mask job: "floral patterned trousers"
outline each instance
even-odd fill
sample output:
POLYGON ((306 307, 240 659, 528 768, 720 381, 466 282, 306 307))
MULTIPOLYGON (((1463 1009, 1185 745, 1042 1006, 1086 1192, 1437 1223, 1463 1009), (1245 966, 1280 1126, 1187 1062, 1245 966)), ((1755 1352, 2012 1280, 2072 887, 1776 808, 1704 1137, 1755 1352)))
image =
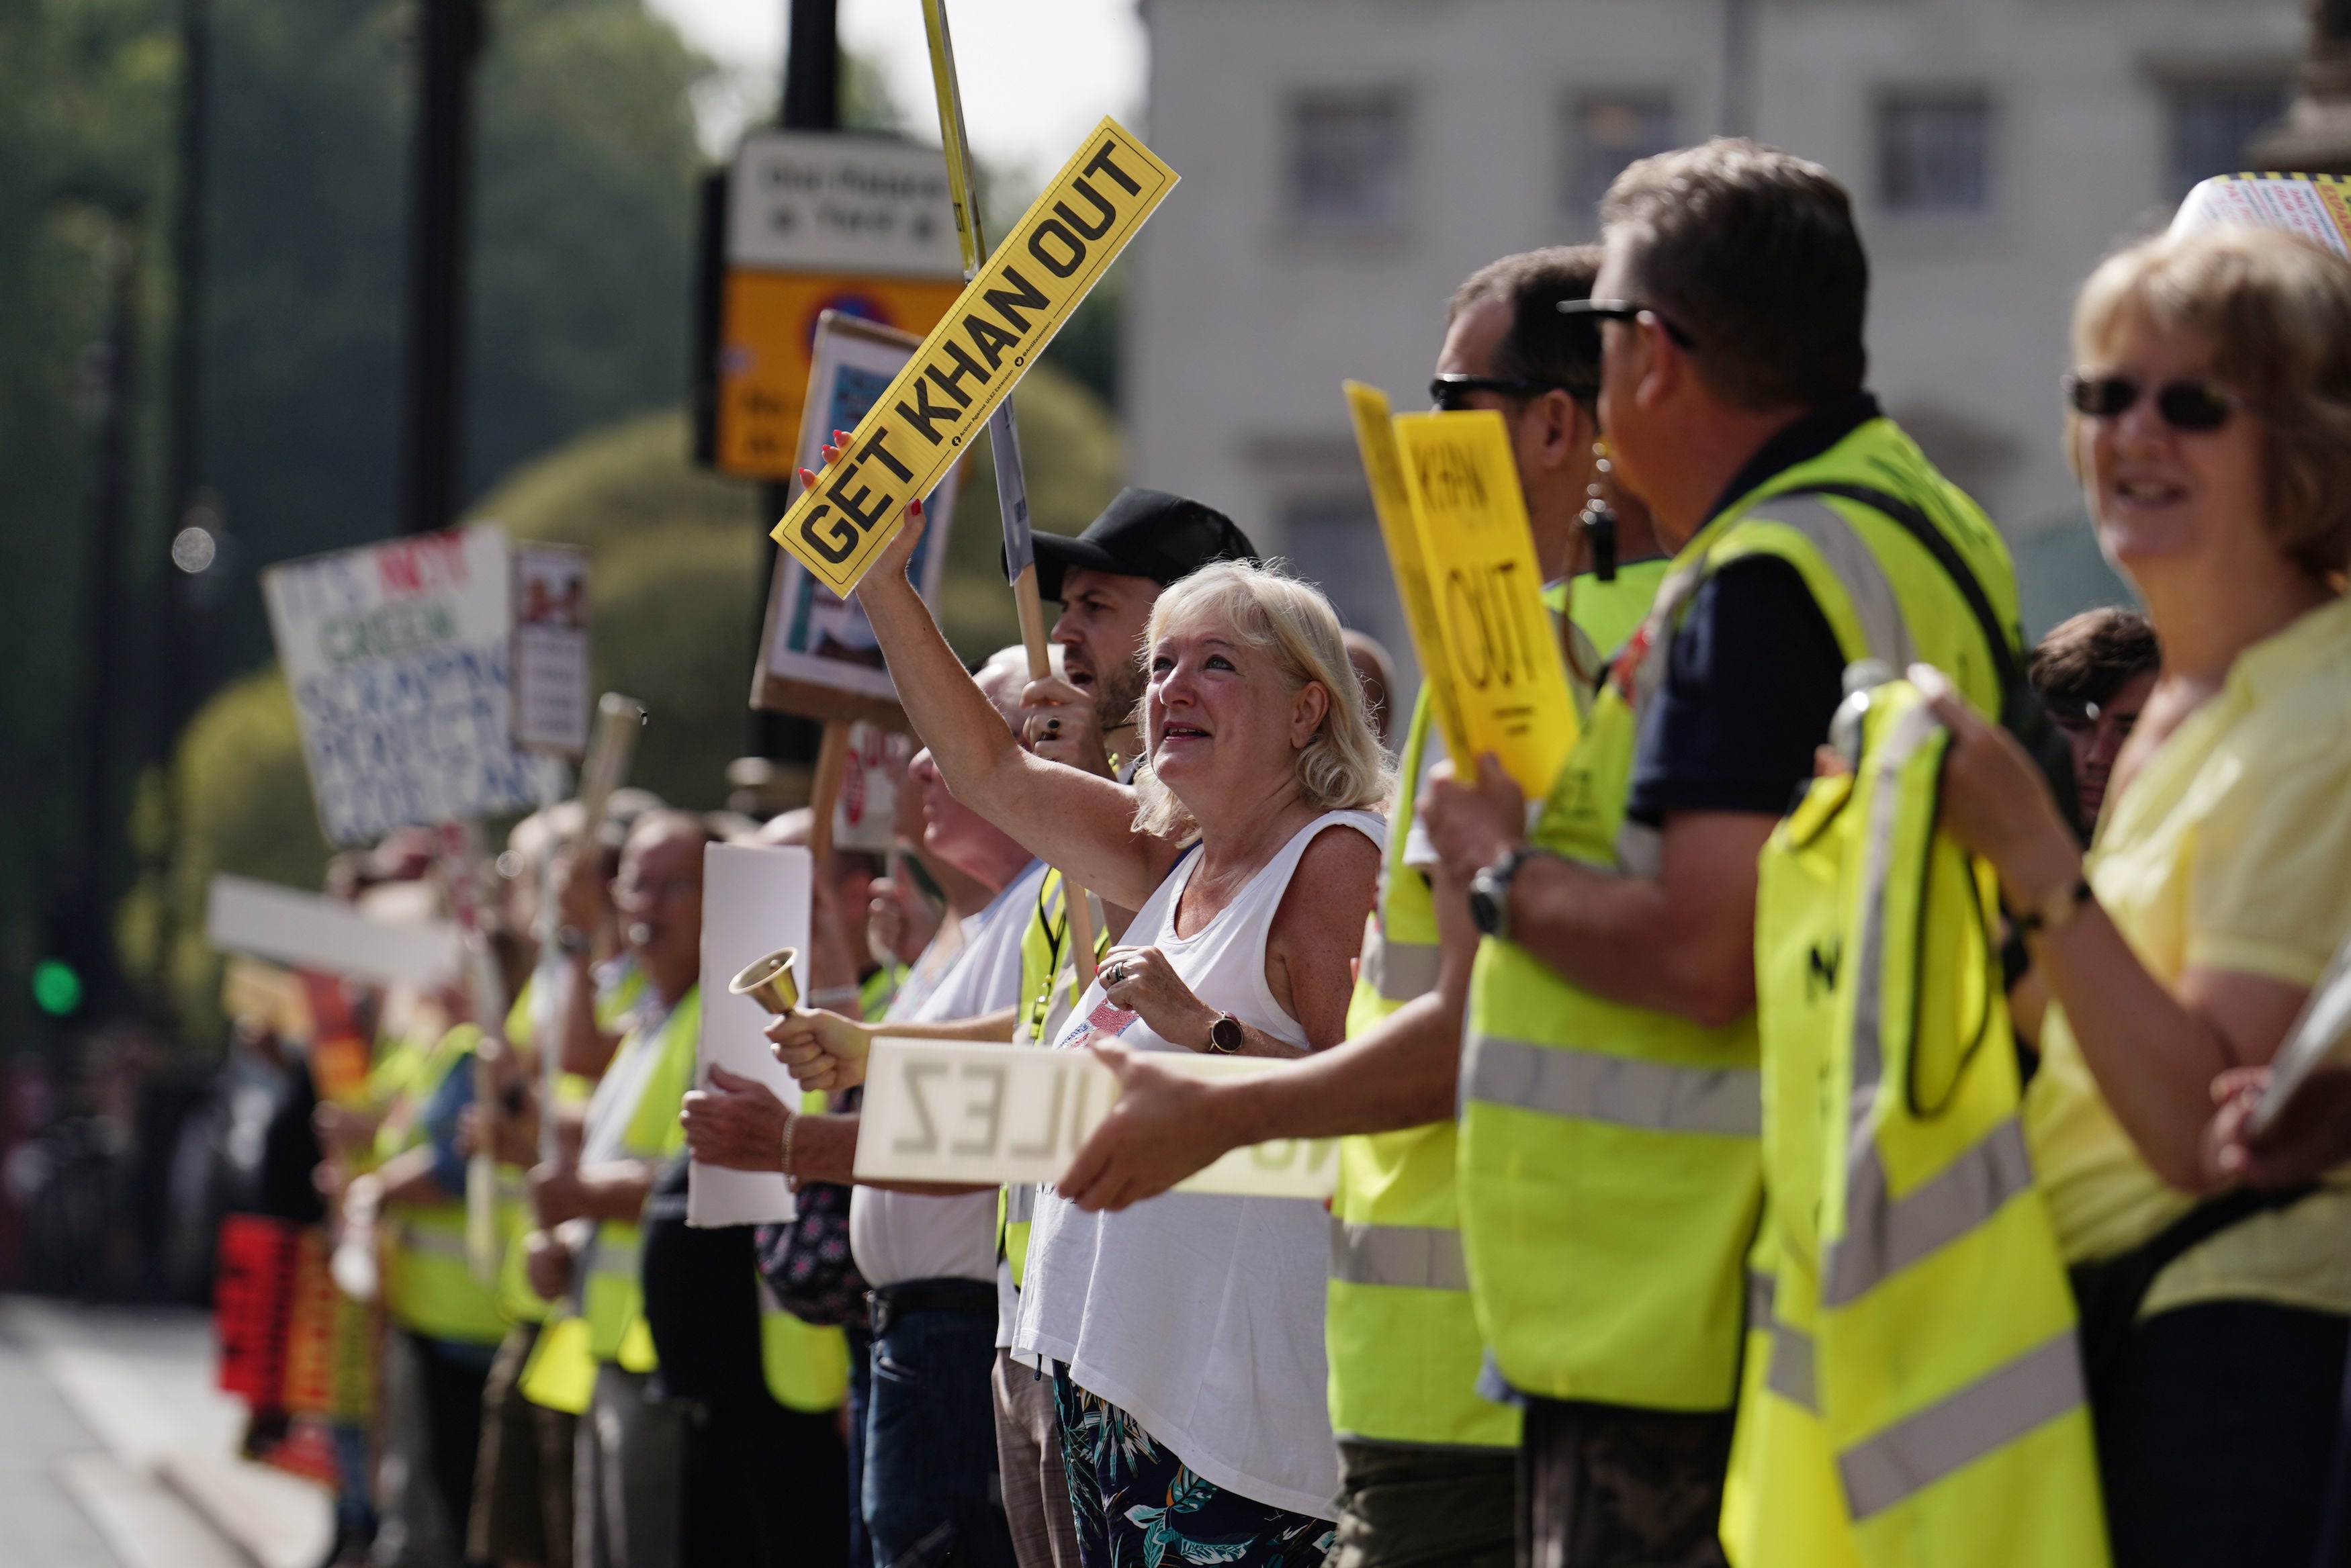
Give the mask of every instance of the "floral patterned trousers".
POLYGON ((1287 1511, 1225 1490, 1198 1476, 1151 1436, 1132 1415, 1073 1384, 1064 1366, 1055 1366, 1054 1393, 1067 1477, 1084 1568, 1183 1568, 1195 1564, 1236 1564, 1245 1568, 1321 1568, 1333 1545, 1336 1528, 1327 1520, 1287 1511))

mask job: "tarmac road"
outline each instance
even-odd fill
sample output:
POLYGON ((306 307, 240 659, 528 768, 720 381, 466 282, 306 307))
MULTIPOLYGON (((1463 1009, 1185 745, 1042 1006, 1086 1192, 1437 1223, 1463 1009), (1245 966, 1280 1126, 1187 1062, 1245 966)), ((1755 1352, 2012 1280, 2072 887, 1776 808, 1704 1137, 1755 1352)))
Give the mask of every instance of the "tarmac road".
POLYGON ((331 1527, 331 1504, 322 1489, 235 1458, 242 1407, 213 1387, 213 1350, 208 1318, 193 1310, 101 1308, 26 1298, 0 1299, 0 1568, 309 1568, 324 1556, 331 1527))

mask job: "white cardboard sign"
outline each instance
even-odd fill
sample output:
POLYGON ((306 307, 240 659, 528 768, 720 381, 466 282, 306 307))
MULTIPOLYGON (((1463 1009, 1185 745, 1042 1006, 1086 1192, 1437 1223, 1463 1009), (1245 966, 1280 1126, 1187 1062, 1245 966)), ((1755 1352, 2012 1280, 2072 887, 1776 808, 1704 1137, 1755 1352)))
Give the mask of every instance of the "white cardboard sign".
MULTIPOLYGON (((860 1180, 1050 1183, 1056 1181, 1117 1098, 1116 1078, 1088 1051, 877 1037, 871 1050, 854 1171, 860 1180)), ((1177 1191, 1322 1199, 1336 1189, 1337 1140, 1279 1140, 1236 1149, 1178 1185, 1177 1191)), ((1278 1060, 1162 1053, 1159 1062, 1206 1077, 1249 1075, 1282 1066, 1278 1060)))
MULTIPOLYGON (((712 1064, 765 1084, 789 1107, 799 1109, 799 1090, 773 1055, 763 1032, 771 1015, 755 1000, 729 993, 728 981, 753 961, 778 948, 810 949, 812 857, 806 848, 712 844, 705 852, 700 978, 701 1007, 695 1085, 705 1087, 712 1064)), ((796 1215, 796 1206, 781 1174, 733 1170, 695 1162, 689 1168, 687 1223, 697 1228, 788 1221, 796 1215)), ((804 959, 799 978, 805 985, 804 959)))
POLYGON ((460 974, 464 951, 458 928, 449 921, 398 922, 369 918, 342 901, 273 884, 226 875, 214 875, 207 888, 206 939, 216 950, 269 960, 295 968, 382 983, 404 983, 427 990, 447 982, 460 974))
POLYGON ((726 260, 733 266, 796 272, 834 272, 872 276, 956 277, 962 273, 962 260, 944 159, 938 150, 889 140, 841 134, 757 130, 743 137, 729 172, 726 260))
POLYGON ((496 524, 481 524, 287 563, 263 572, 261 580, 276 645, 294 700, 322 828, 334 845, 361 844, 399 826, 474 820, 536 805, 538 763, 513 744, 510 673, 512 605, 507 535, 496 524))
POLYGON ((526 543, 514 549, 515 627, 513 676, 513 727, 516 744, 577 758, 586 752, 591 707, 588 587, 590 558, 587 552, 571 546, 526 543))

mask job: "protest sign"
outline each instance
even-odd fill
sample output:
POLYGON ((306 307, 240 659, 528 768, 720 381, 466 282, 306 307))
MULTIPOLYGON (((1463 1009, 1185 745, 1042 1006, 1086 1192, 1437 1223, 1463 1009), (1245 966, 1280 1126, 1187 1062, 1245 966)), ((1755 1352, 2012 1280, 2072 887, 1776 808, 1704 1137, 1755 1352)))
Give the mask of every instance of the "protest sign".
MULTIPOLYGON (((883 1037, 873 1040, 868 1064, 854 1173, 860 1180, 1052 1183, 1117 1100, 1114 1075, 1088 1051, 883 1037)), ((1176 1187, 1181 1191, 1322 1199, 1335 1189, 1338 1161, 1336 1140, 1280 1140, 1232 1150, 1176 1187)), ((1155 1054, 1155 1061, 1204 1077, 1249 1075, 1282 1066, 1274 1059, 1214 1056, 1172 1052, 1155 1054)))
POLYGON ((709 423, 696 433, 708 460, 726 472, 788 482, 801 460, 795 457, 817 324, 830 311, 920 334, 930 329, 963 290, 946 168, 939 151, 888 138, 758 129, 743 137, 726 177, 720 254, 705 262, 716 295, 704 305, 711 336, 701 348, 707 392, 695 400, 709 423))
POLYGON ((1033 204, 852 435, 848 447, 777 524, 772 535, 828 587, 844 597, 902 524, 907 502, 930 492, 1092 286, 1177 181, 1176 173, 1111 119, 1104 118, 1033 204))
POLYGON ((1577 736, 1578 724, 1556 633, 1541 597, 1541 580, 1513 454, 1499 414, 1489 410, 1395 415, 1393 421, 1439 635, 1436 659, 1422 655, 1427 678, 1449 687, 1459 728, 1445 737, 1458 765, 1491 752, 1531 797, 1547 791, 1577 736))
POLYGON ((1463 732, 1459 706, 1451 680, 1435 673, 1446 670, 1441 633, 1410 495, 1406 487, 1389 402, 1383 391, 1365 384, 1348 379, 1343 384, 1382 536, 1387 551, 1416 656, 1426 680, 1441 736, 1449 743, 1463 732))
POLYGON ((275 642, 294 701, 322 828, 331 844, 371 841, 394 827, 484 817, 536 805, 540 763, 514 746, 511 716, 512 598, 507 535, 495 524, 479 524, 288 563, 264 571, 261 581, 275 642))
MULTIPOLYGON (((705 849, 699 981, 700 1012, 695 1085, 707 1087, 712 1064, 766 1085, 789 1107, 800 1107, 799 1091, 773 1055, 763 1032, 772 1015, 752 997, 730 992, 729 981, 753 961, 779 948, 810 950, 812 857, 805 848, 712 844, 705 849)), ((695 1162, 689 1169, 687 1223, 700 1228, 789 1220, 797 1210, 782 1174, 733 1170, 695 1162)))
MULTIPOLYGON (((865 722, 901 731, 907 725, 871 627, 856 599, 837 592, 789 553, 777 554, 751 702, 757 708, 792 712, 831 722, 865 722)), ((814 471, 834 430, 851 430, 864 419, 920 345, 908 334, 828 310, 818 324, 797 462, 814 471)), ((912 568, 913 578, 926 600, 936 603, 961 469, 951 470, 926 504, 927 526, 912 568)))
POLYGON ((861 723, 850 726, 847 737, 847 759, 833 813, 832 846, 837 848, 884 855, 893 846, 898 793, 916 745, 912 737, 861 723))
POLYGON ((404 983, 426 991, 455 980, 463 971, 464 950, 458 927, 447 921, 409 922, 373 919, 336 899, 259 881, 222 874, 214 876, 207 888, 206 940, 216 950, 269 960, 298 969, 381 983, 404 983))
POLYGON ((526 543, 514 549, 515 634, 512 672, 514 739, 517 744, 566 757, 579 757, 588 745, 590 660, 588 581, 590 560, 587 551, 569 546, 526 543))
POLYGON ((2173 237, 2219 227, 2244 226, 2284 229, 2339 256, 2351 256, 2351 182, 2337 175, 2250 172, 2208 178, 2189 190, 2168 231, 2173 237))

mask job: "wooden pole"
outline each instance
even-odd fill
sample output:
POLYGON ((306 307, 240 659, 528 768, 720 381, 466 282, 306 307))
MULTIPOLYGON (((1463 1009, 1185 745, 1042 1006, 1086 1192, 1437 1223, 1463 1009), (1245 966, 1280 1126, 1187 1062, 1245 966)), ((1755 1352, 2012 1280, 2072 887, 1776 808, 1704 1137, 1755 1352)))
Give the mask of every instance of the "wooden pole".
POLYGON ((811 792, 810 805, 813 815, 807 844, 820 876, 832 846, 834 811, 844 784, 850 758, 850 723, 833 720, 823 726, 811 792))
MULTIPOLYGON (((1045 680, 1051 672, 1045 622, 1029 535, 1028 503, 1012 399, 1007 396, 990 420, 989 431, 1010 578, 1030 680, 1045 680)), ((977 201, 976 168, 969 148, 944 0, 922 0, 951 197, 967 281, 976 276, 987 254, 977 201)), ((1091 984, 1094 974, 1094 928, 1085 891, 1063 874, 1071 949, 1081 987, 1091 984)))

